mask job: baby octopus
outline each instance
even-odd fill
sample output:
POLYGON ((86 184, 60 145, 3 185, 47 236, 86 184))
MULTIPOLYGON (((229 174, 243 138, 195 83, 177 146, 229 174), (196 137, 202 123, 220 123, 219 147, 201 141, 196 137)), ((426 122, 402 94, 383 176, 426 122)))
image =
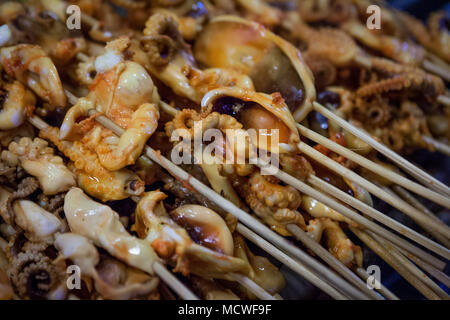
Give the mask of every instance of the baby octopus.
POLYGON ((336 258, 348 267, 356 266, 361 267, 362 265, 362 249, 358 246, 354 245, 341 228, 337 222, 327 218, 317 218, 319 219, 310 220, 306 229, 308 234, 317 242, 325 241, 325 245, 336 258))
POLYGON ((0 130, 10 130, 19 127, 25 120, 26 115, 30 113, 34 108, 36 101, 35 96, 18 81, 15 81, 11 83, 5 83, 4 85, 0 85, 0 130))
POLYGON ((114 200, 121 200, 129 197, 133 195, 139 195, 143 193, 145 185, 143 181, 133 172, 125 168, 117 171, 110 171, 102 166, 96 154, 90 150, 81 141, 65 141, 59 139, 59 129, 50 127, 40 132, 41 138, 51 141, 60 151, 72 161, 71 167, 77 178, 77 184, 89 194, 103 201, 114 200))
POLYGON ((50 107, 64 107, 66 104, 66 98, 58 72, 52 61, 45 53, 42 48, 36 45, 21 44, 13 47, 5 47, 0 49, 0 63, 4 71, 10 76, 16 79, 33 90, 39 97, 48 102, 50 107))
POLYGON ((39 138, 32 139, 25 137, 16 142, 11 142, 7 150, 2 151, 2 159, 7 160, 9 165, 13 166, 19 163, 25 170, 29 174, 37 178, 41 188, 46 195, 52 195, 67 191, 76 184, 75 176, 65 165, 61 157, 54 155, 54 149, 48 146, 48 142, 39 138))
POLYGON ((368 98, 378 94, 385 94, 393 92, 404 92, 414 97, 418 95, 422 96, 428 101, 434 101, 437 97, 445 92, 445 87, 443 81, 439 78, 424 71, 418 68, 398 64, 389 60, 381 58, 372 58, 371 61, 372 69, 381 77, 377 81, 368 83, 361 86, 356 92, 357 98, 368 98))
POLYGON ((247 181, 242 177, 235 177, 232 179, 235 187, 239 194, 243 196, 246 203, 261 219, 273 229, 284 236, 291 235, 285 228, 288 224, 295 224, 305 229, 305 222, 302 215, 296 209, 300 206, 301 200, 301 196, 299 192, 290 186, 284 186, 280 185, 278 179, 272 176, 263 176, 258 172, 253 172, 247 181))
POLYGON ((101 165, 107 170, 116 171, 134 163, 141 153, 147 140, 157 128, 159 116, 157 104, 159 99, 151 77, 143 67, 137 63, 125 60, 125 51, 129 45, 129 38, 123 37, 107 44, 106 53, 95 60, 95 66, 97 74, 88 96, 80 99, 67 113, 61 128, 60 139, 67 139, 72 141, 79 140, 90 150, 96 154, 101 165), (126 131, 119 139, 109 130, 95 123, 93 117, 88 117, 90 109, 95 109, 98 113, 103 114, 113 121, 126 131), (78 122, 80 118, 88 118, 78 122))

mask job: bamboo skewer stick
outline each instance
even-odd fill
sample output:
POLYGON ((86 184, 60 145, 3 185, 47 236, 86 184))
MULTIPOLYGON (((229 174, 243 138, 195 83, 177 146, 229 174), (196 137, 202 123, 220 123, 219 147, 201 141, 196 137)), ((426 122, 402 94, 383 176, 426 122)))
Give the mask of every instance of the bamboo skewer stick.
MULTIPOLYGON (((445 237, 441 234, 437 233, 435 233, 431 235, 438 241, 445 246, 445 247, 450 248, 450 240, 445 237)), ((401 197, 397 195, 394 191, 389 188, 385 186, 380 186, 383 190, 390 194, 394 197, 398 199, 401 199, 401 197)), ((415 221, 419 226, 428 231, 426 225, 424 225, 419 221, 415 221)), ((434 216, 429 218, 431 219, 440 222, 442 222, 434 216)), ((406 201, 413 205, 410 201, 406 200, 404 201, 406 201)), ((428 216, 425 212, 424 214, 428 216)), ((422 211, 419 209, 418 209, 418 210, 422 211)))
POLYGON ((241 223, 238 223, 236 230, 243 236, 247 239, 267 252, 279 261, 295 272, 301 276, 306 278, 315 286, 331 296, 333 298, 339 300, 347 300, 349 299, 327 283, 323 281, 308 269, 301 264, 282 252, 282 251, 275 247, 264 239, 259 236, 241 223))
MULTIPOLYGON (((336 264, 336 260, 338 260, 322 247, 316 243, 305 234, 298 226, 294 225, 288 225, 287 228, 290 232, 294 234, 298 240, 302 241, 307 247, 311 249, 330 265, 336 270, 340 271, 340 272, 344 277, 348 276, 352 277, 353 273, 338 261, 336 264)), ((166 111, 173 115, 176 115, 177 111, 170 106, 168 106, 166 111)), ((414 232, 414 234, 423 239, 430 241, 430 240, 424 237, 419 234, 414 232)), ((399 223, 396 223, 401 226, 400 231, 404 231, 404 226, 399 223)), ((357 200, 349 196, 343 193, 351 199, 357 200)), ((355 278, 346 278, 351 281, 355 278)), ((356 286, 360 285, 360 283, 354 283, 356 286)), ((309 177, 314 178, 319 179, 316 177, 309 177)), ((428 257, 429 255, 424 252, 428 257)), ((363 284, 366 289, 367 287, 363 284)), ((370 209, 374 209, 369 207, 370 209)), ((385 217, 384 215, 381 216, 385 217)))
POLYGON ((424 197, 432 201, 448 208, 450 208, 450 199, 447 197, 433 191, 394 172, 387 169, 348 149, 325 137, 297 123, 297 127, 301 135, 343 156, 348 159, 373 172, 424 197))
MULTIPOLYGON (((413 230, 403 225, 397 221, 383 214, 359 200, 352 197, 341 190, 327 183, 318 177, 312 175, 307 179, 308 183, 320 190, 334 196, 347 204, 364 213, 368 216, 388 226, 403 235, 427 247, 431 244, 436 245, 434 242, 413 230)), ((402 247, 409 252, 413 252, 417 254, 423 259, 441 270, 445 267, 445 263, 417 247, 397 236, 388 232, 374 223, 360 215, 353 213, 349 216, 348 213, 339 212, 343 215, 370 230, 378 234, 383 236, 393 242, 402 247)))
POLYGON ((440 95, 439 97, 438 95, 437 102, 438 102, 443 105, 447 107, 450 107, 450 98, 448 96, 440 95))
MULTIPOLYGON (((152 160, 180 179, 187 181, 192 187, 215 203, 221 206, 216 197, 209 195, 212 192, 217 196, 214 191, 204 185, 199 181, 191 176, 175 165, 170 161, 151 148, 147 146, 145 148, 145 154, 152 160), (206 190, 209 194, 203 194, 206 190)), ((337 276, 334 280, 329 274, 331 270, 324 271, 327 269, 322 269, 323 266, 304 253, 299 249, 289 244, 290 252, 303 262, 305 260, 307 265, 310 265, 313 269, 319 266, 321 275, 338 282, 338 288, 344 286, 345 292, 349 292, 351 296, 360 299, 365 299, 365 296, 363 295, 354 288, 337 276)), ((124 130, 113 122, 104 116, 99 116, 95 119, 101 124, 112 131, 119 136, 123 134, 124 130)), ((226 199, 220 199, 227 202, 233 206, 233 209, 237 209, 240 215, 244 214, 260 224, 261 223, 237 207, 226 199)), ((67 90, 65 90, 71 104, 77 103, 77 98, 67 90)), ((274 233, 266 227, 262 225, 265 230, 263 234, 268 232, 278 237, 283 240, 283 246, 286 240, 274 233)), ((96 114, 96 110, 90 110, 91 115, 96 114)), ((173 108, 165 104, 166 108, 173 108)), ((226 209, 231 213, 234 213, 230 209, 226 209)))
MULTIPOLYGON (((383 296, 390 300, 401 300, 393 293, 380 282, 380 289, 377 289, 383 296)), ((367 281, 369 277, 366 271, 362 268, 358 268, 357 267, 356 272, 360 277, 366 281, 367 281)))
POLYGON ((364 231, 350 226, 350 230, 362 241, 370 248, 393 268, 405 279, 414 287, 428 299, 437 300, 441 300, 439 296, 421 281, 418 279, 406 268, 389 252, 379 243, 374 239, 370 235, 364 231))
POLYGON ((431 218, 436 220, 440 219, 434 214, 419 201, 410 193, 406 190, 400 186, 396 185, 395 185, 391 187, 394 192, 399 196, 403 198, 404 200, 409 202, 412 206, 413 205, 431 218))
MULTIPOLYGON (((338 174, 343 176, 360 185, 363 185, 371 193, 390 204, 412 218, 416 221, 424 224, 423 227, 426 227, 429 231, 441 233, 443 236, 450 237, 450 228, 443 223, 439 223, 424 214, 404 201, 380 188, 371 182, 363 178, 329 158, 313 148, 302 142, 300 142, 298 146, 300 151, 316 160, 338 174)), ((440 255, 449 259, 450 255, 450 250, 443 248, 439 248, 437 245, 433 248, 438 251, 440 255)))
MULTIPOLYGON (((426 135, 423 135, 422 137, 426 143, 427 143, 431 145, 438 151, 445 155, 450 156, 450 146, 447 144, 434 139, 433 138, 426 135)), ((450 98, 449 101, 450 103, 450 98)))
POLYGON ((421 270, 409 260, 398 250, 390 243, 384 239, 369 231, 366 231, 369 235, 382 245, 409 270, 413 274, 420 280, 423 282, 441 298, 446 300, 450 299, 446 292, 441 288, 434 282, 421 270))
MULTIPOLYGON (((324 266, 304 252, 291 244, 285 239, 274 232, 261 223, 261 222, 244 211, 225 198, 219 197, 215 191, 208 187, 163 156, 157 151, 146 145, 143 152, 149 159, 158 164, 165 169, 172 175, 188 183, 192 188, 196 190, 211 201, 235 216, 239 221, 248 226, 251 226, 254 231, 274 244, 278 246, 293 256, 308 267, 313 269, 326 279, 332 283, 343 292, 348 293, 355 298, 364 299, 367 297, 333 272, 324 266)), ((103 116, 99 116, 94 119, 104 126, 120 136, 124 130, 107 118, 103 116)), ((91 115, 96 113, 96 110, 91 110, 91 115)))
POLYGON ((314 110, 320 113, 327 118, 335 122, 340 126, 368 144, 376 150, 390 159, 414 177, 424 184, 445 195, 450 196, 450 188, 445 185, 427 173, 417 167, 384 145, 377 141, 368 134, 357 128, 316 102, 314 102, 313 105, 314 110))
MULTIPOLYGON (((291 224, 286 227, 293 235, 307 247, 311 250, 321 258, 343 277, 358 287, 369 296, 375 299, 380 299, 381 297, 373 292, 374 291, 368 289, 366 285, 348 268, 321 246, 315 242, 308 236, 297 226, 293 224, 291 224)), ((163 102, 162 108, 170 115, 175 116, 178 112, 177 110, 163 102)))
POLYGON ((448 72, 450 72, 450 65, 445 61, 441 58, 435 54, 430 52, 431 51, 426 50, 426 56, 429 60, 431 62, 444 69, 448 72))
POLYGON ((310 249, 335 270, 354 285, 363 291, 367 295, 373 299, 378 300, 383 300, 383 298, 368 288, 366 284, 354 273, 327 250, 318 243, 311 238, 300 228, 296 225, 290 224, 285 228, 289 231, 308 248, 310 249))
MULTIPOLYGON (((382 214, 358 200, 344 193, 340 190, 316 177, 311 175, 308 182, 315 182, 319 181, 321 182, 320 186, 315 186, 319 188, 324 188, 329 191, 331 187, 333 192, 329 194, 336 194, 337 191, 341 196, 349 200, 347 203, 354 206, 354 202, 358 202, 363 206, 372 211, 368 213, 375 212, 375 217, 382 221, 389 220, 398 228, 395 229, 403 234, 407 234, 411 233, 423 243, 433 245, 438 245, 426 237, 425 237, 382 214)), ((424 251, 414 246, 400 238, 388 233, 387 237, 391 239, 395 242, 413 252, 419 252, 423 258, 429 260, 441 269, 445 267, 445 263, 444 263, 430 255, 424 251)), ((352 217, 355 218, 364 225, 372 229, 375 227, 377 231, 384 235, 388 231, 379 227, 356 213, 353 213, 352 217), (366 224, 362 221, 368 222, 366 224)), ((179 112, 172 107, 166 104, 166 106, 163 106, 164 111, 174 116, 179 112)), ((294 178, 290 177, 291 181, 283 180, 285 176, 277 176, 283 181, 292 185, 293 180, 295 184, 294 178)), ((292 228, 291 232, 295 234, 293 231, 298 229, 298 227, 294 225, 289 225, 287 229, 292 228)), ((302 241, 305 245, 309 246, 298 233, 296 235, 298 240, 302 241)), ((303 186, 299 186, 297 182, 297 188, 303 192, 305 191, 303 186)), ((320 256, 320 252, 314 252, 317 254, 320 256)), ((310 245, 309 249, 313 249, 310 245)), ((300 235, 303 231, 301 229, 300 235)), ((365 208, 358 207, 361 209, 365 208)))
MULTIPOLYGON (((394 264, 397 268, 396 270, 407 280, 410 282, 420 290, 423 294, 427 295, 428 298, 434 299, 436 298, 434 293, 430 294, 427 290, 427 288, 425 288, 419 284, 417 283, 417 279, 413 280, 412 277, 415 275, 409 271, 410 266, 407 261, 401 260, 400 261, 398 257, 396 261, 395 259, 395 264, 394 264)), ((344 211, 345 211, 349 209, 345 207, 343 205, 341 209, 337 209, 335 205, 333 208, 334 209, 339 211, 342 215, 344 211)), ((386 256, 382 256, 383 260, 384 259, 391 265, 392 261, 389 256, 385 257, 386 256)), ((321 201, 320 196, 318 197, 314 197, 320 201, 321 201)), ((289 230, 289 225, 287 229, 293 233, 294 231, 290 229, 289 230)), ((294 183, 289 183, 290 185, 295 187, 294 183)), ((375 249, 371 247, 373 251, 375 249)), ((286 180, 283 181, 287 182, 286 180)))
POLYGON ((449 288, 450 288, 450 277, 440 270, 436 269, 436 268, 420 259, 414 255, 405 251, 404 249, 397 247, 396 247, 400 252, 419 266, 429 274, 436 279, 445 285, 449 288))
POLYGON ((236 273, 232 273, 227 275, 227 277, 243 286, 244 287, 251 292, 260 299, 263 300, 278 300, 278 299, 271 295, 265 290, 249 278, 241 274, 236 273))
POLYGON ((163 264, 157 261, 153 265, 153 269, 158 276, 173 290, 184 300, 199 300, 197 296, 178 279, 169 271, 167 269, 163 264))
POLYGON ((448 82, 450 82, 450 74, 445 70, 435 64, 429 60, 424 60, 423 63, 423 68, 427 71, 433 73, 437 75, 443 79, 448 82))
MULTIPOLYGON (((184 299, 189 300, 198 300, 198 298, 182 283, 160 262, 156 261, 153 265, 155 272, 164 282, 184 299)), ((261 287, 248 277, 234 273, 227 274, 227 276, 234 281, 238 282, 259 298, 263 300, 276 300, 273 296, 268 293, 261 287)), ((48 126, 45 122, 40 119, 36 117, 31 117, 33 118, 29 118, 30 123, 41 130, 47 128, 48 126)))
MULTIPOLYGON (((432 219, 437 220, 435 221, 440 221, 438 217, 437 217, 417 200, 416 198, 407 191, 401 187, 396 185, 392 187, 392 189, 397 195, 416 208, 421 211, 432 219)), ((448 248, 450 248, 450 240, 446 239, 446 238, 438 234, 433 235, 437 240, 448 248)), ((387 188, 386 191, 388 191, 387 188)))
MULTIPOLYGON (((180 281, 169 271, 167 269, 161 262, 155 261, 153 264, 153 269, 155 272, 167 285, 184 299, 187 300, 198 300, 198 297, 193 293, 180 281)), ((48 128, 48 124, 39 118, 35 116, 28 118, 28 120, 32 125, 41 130, 48 128)))

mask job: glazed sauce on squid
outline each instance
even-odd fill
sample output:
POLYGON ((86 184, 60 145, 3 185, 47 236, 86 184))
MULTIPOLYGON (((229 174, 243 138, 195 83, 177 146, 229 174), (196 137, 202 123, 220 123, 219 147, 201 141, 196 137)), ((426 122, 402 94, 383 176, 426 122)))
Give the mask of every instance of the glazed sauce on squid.
POLYGON ((290 130, 281 120, 262 107, 255 103, 243 101, 237 98, 225 97, 215 101, 212 111, 229 115, 237 119, 244 127, 244 129, 248 129, 252 128, 256 130, 263 129, 268 129, 268 136, 270 136, 270 129, 279 129, 279 143, 288 143, 290 136, 290 130))
POLYGON ((182 226, 188 233, 191 239, 196 243, 203 246, 215 251, 223 254, 224 252, 223 248, 220 246, 220 242, 219 235, 217 231, 213 229, 208 225, 200 223, 197 221, 193 225, 187 218, 180 215, 175 214, 171 214, 171 216, 175 222, 182 226))
POLYGON ((294 112, 298 106, 303 104, 304 96, 304 87, 302 82, 286 55, 277 47, 273 47, 258 61, 250 71, 249 75, 253 81, 256 91, 260 92, 269 93, 280 92, 289 108, 291 112, 294 112))
MULTIPOLYGON (((269 132, 272 129, 278 130, 279 134, 279 143, 289 143, 290 132, 289 128, 278 118, 276 118, 273 114, 261 107, 255 104, 253 104, 248 107, 244 108, 240 110, 239 119, 243 125, 245 129, 250 129, 250 128, 258 130, 263 129, 267 129, 267 136, 270 137, 273 135, 269 132)), ((258 136, 262 134, 260 132, 258 136)))
POLYGON ((351 189, 340 176, 336 174, 324 166, 318 163, 313 160, 308 158, 308 159, 314 170, 317 177, 329 183, 350 195, 353 197, 354 195, 353 191, 351 189))

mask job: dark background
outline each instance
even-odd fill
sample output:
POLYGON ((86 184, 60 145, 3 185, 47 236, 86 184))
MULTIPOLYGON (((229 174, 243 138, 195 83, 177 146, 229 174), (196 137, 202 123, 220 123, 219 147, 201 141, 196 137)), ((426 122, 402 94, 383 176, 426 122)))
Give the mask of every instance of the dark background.
POLYGON ((398 9, 408 11, 417 17, 423 19, 425 19, 431 11, 439 10, 444 8, 450 14, 450 2, 443 0, 388 0, 387 2, 398 9))

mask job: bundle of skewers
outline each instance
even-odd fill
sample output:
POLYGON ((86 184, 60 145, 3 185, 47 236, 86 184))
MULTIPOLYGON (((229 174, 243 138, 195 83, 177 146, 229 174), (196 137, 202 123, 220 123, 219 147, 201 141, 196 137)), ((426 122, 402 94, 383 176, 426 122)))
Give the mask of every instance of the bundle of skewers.
POLYGON ((449 99, 445 86, 450 68, 449 30, 440 21, 449 21, 442 12, 431 15, 427 26, 407 14, 382 6, 383 26, 374 32, 365 28, 367 1, 226 1, 41 0, 0 4, 0 144, 0 299, 280 299, 286 281, 278 266, 283 265, 333 299, 399 299, 380 282, 370 290, 364 256, 373 251, 426 298, 440 300, 450 297, 439 285, 450 286, 450 279, 443 271, 450 256, 450 228, 420 200, 425 199, 443 208, 450 209, 450 188, 403 157, 421 148, 449 155, 450 122, 449 99), (375 208, 373 197, 389 204, 415 223, 406 225, 375 208), (68 30, 66 23, 70 4, 81 8, 80 29, 68 30), (67 286, 70 266, 78 268, 80 277, 73 287, 67 286), (265 132, 253 140, 247 132, 265 132), (181 153, 188 161, 175 164, 181 153), (216 134, 205 139, 210 129, 216 134))

